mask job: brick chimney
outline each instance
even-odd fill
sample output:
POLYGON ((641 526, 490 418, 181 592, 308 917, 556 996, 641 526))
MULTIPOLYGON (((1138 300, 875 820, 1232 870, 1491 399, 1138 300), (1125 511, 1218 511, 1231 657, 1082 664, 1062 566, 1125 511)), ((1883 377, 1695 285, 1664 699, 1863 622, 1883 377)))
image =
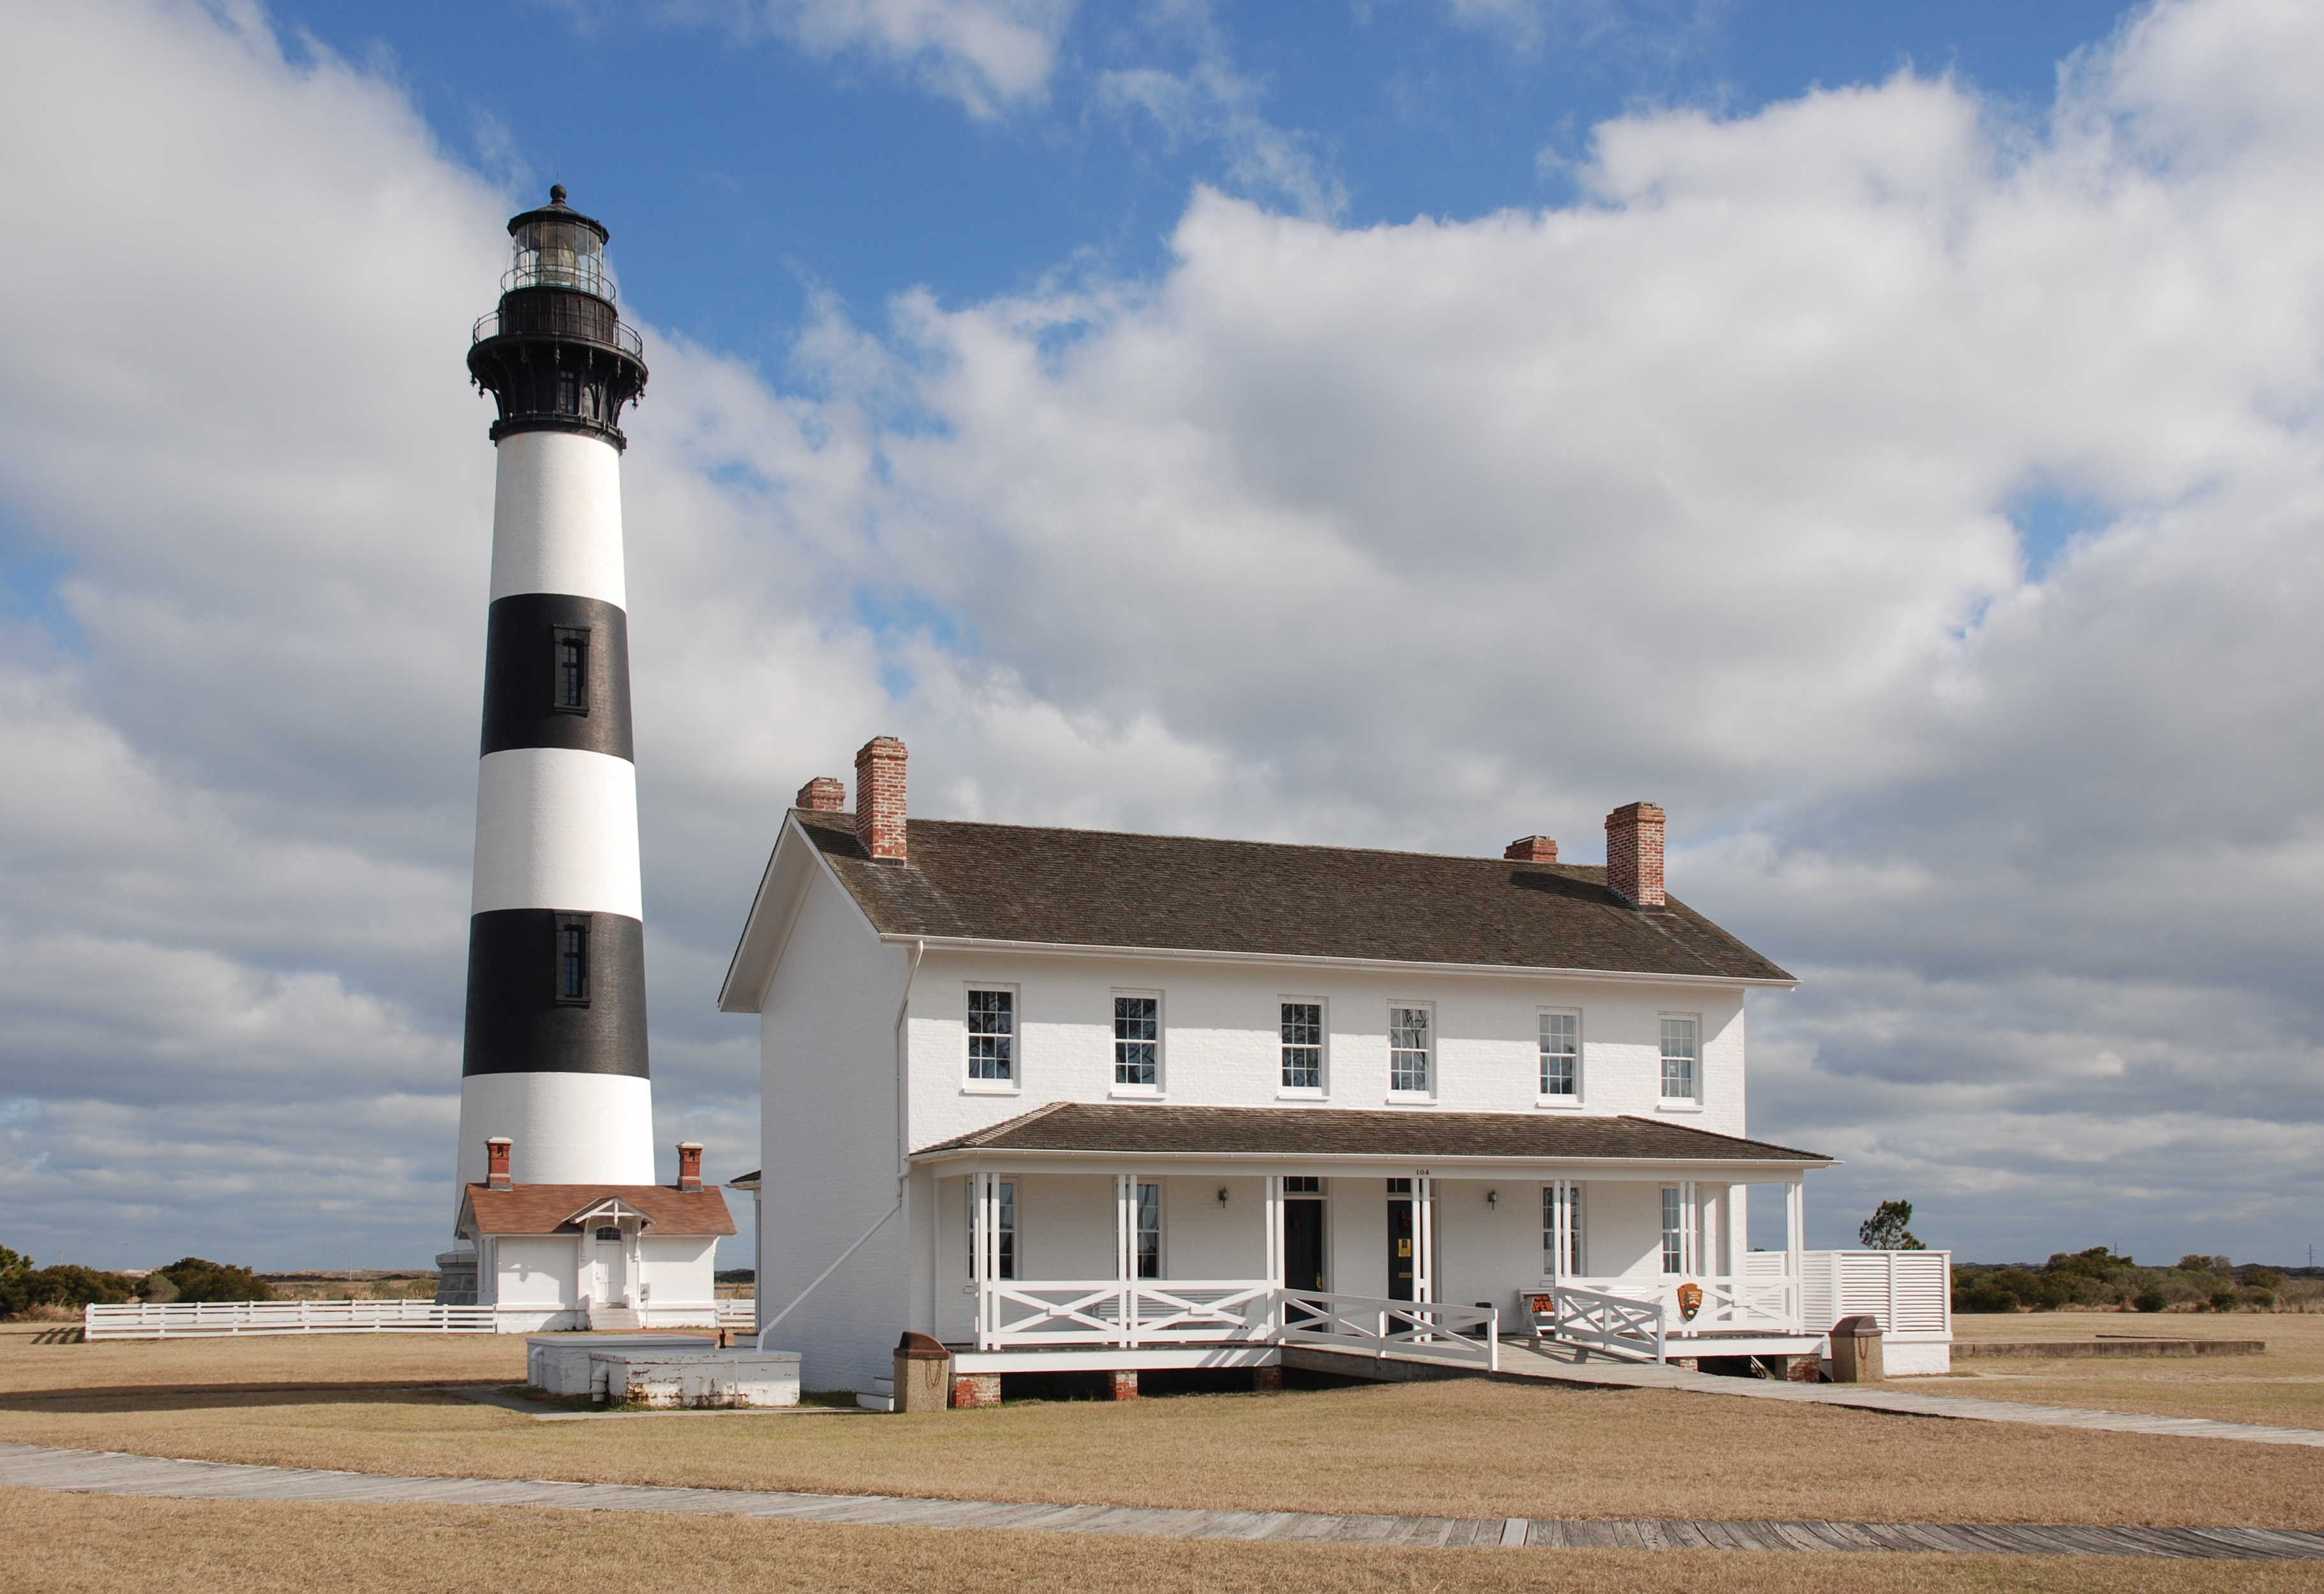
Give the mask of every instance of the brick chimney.
POLYGON ((825 812, 843 812, 845 808, 845 785, 839 778, 819 777, 812 779, 800 788, 795 798, 794 807, 825 812))
POLYGON ((859 840, 874 860, 903 861, 906 856, 906 767, 908 753, 904 743, 896 738, 881 735, 866 743, 856 755, 856 830, 859 840))
POLYGON ((493 1137, 486 1139, 487 1159, 487 1187, 496 1190, 512 1189, 511 1163, 512 1140, 505 1137, 493 1137))
POLYGON ((1504 856, 1506 860, 1544 862, 1556 862, 1558 858, 1557 843, 1547 836, 1534 835, 1513 842, 1505 849, 1504 856))
POLYGON ((702 1188, 701 1172, 703 1147, 700 1143, 682 1142, 678 1145, 678 1166, 677 1187, 680 1192, 699 1192, 702 1188))
POLYGON ((1611 889, 1634 907, 1659 908, 1665 905, 1665 811, 1650 802, 1634 802, 1613 811, 1606 817, 1607 855, 1607 883, 1611 889))

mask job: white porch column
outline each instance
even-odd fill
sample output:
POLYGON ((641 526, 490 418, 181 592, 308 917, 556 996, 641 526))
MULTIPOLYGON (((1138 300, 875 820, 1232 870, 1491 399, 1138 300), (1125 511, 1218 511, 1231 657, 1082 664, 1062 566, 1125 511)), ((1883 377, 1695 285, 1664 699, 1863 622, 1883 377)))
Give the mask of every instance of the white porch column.
POLYGON ((1286 1286, 1284 1266, 1285 1226, 1284 1176, 1278 1174, 1266 1175, 1262 1241, 1265 1251, 1262 1274, 1272 1293, 1267 1305, 1266 1335, 1270 1341, 1277 1338, 1282 1325, 1279 1294, 1286 1286))
POLYGON ((1803 1178, 1795 1177, 1785 1184, 1786 1212, 1786 1272, 1792 1282, 1792 1313, 1795 1327, 1804 1313, 1804 1186, 1803 1178))
POLYGON ((1698 1241, 1699 1226, 1696 1185, 1693 1181, 1682 1179, 1679 1185, 1681 1196, 1680 1229, 1682 1243, 1681 1253, 1681 1277, 1699 1276, 1701 1271, 1698 1241))
POLYGON ((1548 1235, 1551 1254, 1548 1259, 1547 1271, 1554 1285, 1562 1284, 1566 1275, 1567 1262, 1572 1253, 1571 1230, 1572 1217, 1570 1195, 1571 1181, 1559 1176, 1550 1185, 1550 1219, 1548 1235))
POLYGON ((991 1350, 989 1292, 989 1176, 980 1170, 972 1173, 967 1183, 971 1223, 970 1241, 975 1347, 980 1350, 991 1350))
POLYGON ((1435 1286, 1433 1235, 1433 1192, 1431 1177, 1425 1171, 1416 1171, 1413 1182, 1413 1214, 1415 1233, 1416 1269, 1414 1299, 1416 1303, 1434 1301, 1435 1286))
POLYGON ((1136 1303, 1136 1172, 1116 1175, 1116 1279, 1118 1294, 1117 1343, 1135 1344, 1136 1303))
POLYGON ((1722 1207, 1726 1233, 1725 1245, 1729 1273, 1739 1275, 1745 1271, 1747 1265, 1745 1258, 1748 1252, 1748 1204, 1747 1185, 1731 1184, 1726 1187, 1722 1207))

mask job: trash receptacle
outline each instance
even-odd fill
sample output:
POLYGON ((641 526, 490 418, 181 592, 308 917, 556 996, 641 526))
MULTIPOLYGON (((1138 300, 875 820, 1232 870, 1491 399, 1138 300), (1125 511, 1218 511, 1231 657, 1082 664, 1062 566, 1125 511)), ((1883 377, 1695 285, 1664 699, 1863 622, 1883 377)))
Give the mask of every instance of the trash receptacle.
POLYGON ((1833 1324, 1830 1337, 1833 1380, 1844 1384, 1882 1381, 1883 1377, 1882 1330, 1877 1318, 1870 1315, 1858 1315, 1842 1318, 1833 1324))
POLYGON ((942 1343, 927 1334, 908 1331, 901 1336, 893 1357, 893 1410, 910 1413, 945 1410, 949 1406, 951 1391, 951 1356, 942 1343))

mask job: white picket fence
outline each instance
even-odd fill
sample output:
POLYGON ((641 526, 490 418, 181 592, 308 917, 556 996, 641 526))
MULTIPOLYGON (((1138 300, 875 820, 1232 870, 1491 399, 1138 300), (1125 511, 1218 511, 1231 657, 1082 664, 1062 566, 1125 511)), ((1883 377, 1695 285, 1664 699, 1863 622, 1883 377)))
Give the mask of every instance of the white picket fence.
POLYGON ((489 1333, 497 1331, 496 1314, 493 1306, 440 1306, 429 1301, 345 1301, 90 1304, 84 1310, 83 1337, 88 1341, 347 1332, 489 1333))
POLYGON ((757 1304, 754 1298, 720 1298, 715 1303, 716 1323, 720 1328, 755 1330, 757 1304))

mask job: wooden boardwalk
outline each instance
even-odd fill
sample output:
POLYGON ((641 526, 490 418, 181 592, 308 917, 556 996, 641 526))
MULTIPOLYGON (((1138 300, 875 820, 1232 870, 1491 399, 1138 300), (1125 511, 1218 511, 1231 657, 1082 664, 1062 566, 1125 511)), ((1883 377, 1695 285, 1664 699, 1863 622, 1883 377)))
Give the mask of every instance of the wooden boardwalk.
POLYGON ((1476 1519, 1028 1504, 511 1479, 408 1477, 242 1465, 0 1444, 0 1486, 168 1498, 384 1504, 440 1504, 670 1513, 945 1529, 971 1528, 1201 1539, 1381 1544, 1434 1547, 1682 1549, 1833 1553, 1914 1552, 1976 1554, 2061 1554, 2181 1559, 2324 1560, 2324 1533, 2239 1528, 1764 1522, 1476 1519))

